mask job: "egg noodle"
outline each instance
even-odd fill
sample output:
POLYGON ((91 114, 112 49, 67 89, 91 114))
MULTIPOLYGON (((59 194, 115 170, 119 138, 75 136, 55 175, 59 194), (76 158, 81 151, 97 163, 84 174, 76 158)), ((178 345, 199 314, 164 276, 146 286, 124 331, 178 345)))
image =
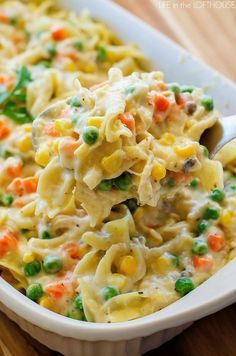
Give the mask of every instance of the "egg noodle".
POLYGON ((200 135, 218 120, 219 114, 214 108, 213 99, 199 88, 165 82, 162 72, 147 72, 148 62, 135 44, 124 44, 102 23, 93 19, 86 10, 78 14, 57 8, 50 1, 34 2, 5 1, 0 4, 0 266, 2 277, 29 298, 50 310, 74 319, 96 322, 116 322, 134 319, 157 311, 190 292, 213 274, 235 256, 236 238, 236 210, 235 143, 228 145, 218 155, 218 160, 209 159, 207 149, 199 144, 200 135))

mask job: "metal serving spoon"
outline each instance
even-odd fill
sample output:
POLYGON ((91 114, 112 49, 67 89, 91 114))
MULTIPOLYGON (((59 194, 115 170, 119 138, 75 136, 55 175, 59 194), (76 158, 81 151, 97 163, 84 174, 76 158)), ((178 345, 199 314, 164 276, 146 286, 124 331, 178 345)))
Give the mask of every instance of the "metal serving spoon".
POLYGON ((200 144, 206 146, 209 152, 210 156, 210 158, 213 158, 222 147, 231 141, 235 139, 236 139, 236 115, 232 115, 234 116, 224 117, 217 121, 215 125, 210 128, 206 130, 205 130, 200 139, 200 144))

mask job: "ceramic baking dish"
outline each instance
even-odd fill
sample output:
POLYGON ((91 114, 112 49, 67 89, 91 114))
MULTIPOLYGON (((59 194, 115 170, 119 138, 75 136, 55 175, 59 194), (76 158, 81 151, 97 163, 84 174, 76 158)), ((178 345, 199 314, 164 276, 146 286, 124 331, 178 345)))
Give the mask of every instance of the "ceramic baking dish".
MULTIPOLYGON (((86 323, 64 317, 42 308, 38 305, 25 297, 0 278, 0 309, 4 312, 22 328, 32 336, 49 347, 69 356, 123 356, 128 355, 137 356, 160 345, 180 332, 194 321, 218 310, 236 301, 236 258, 188 295, 160 311, 145 317, 135 320, 116 324, 86 323)), ((236 86, 230 81, 200 62, 171 41, 116 5, 107 0, 62 0, 58 2, 63 6, 77 11, 85 7, 89 8, 93 16, 105 22, 126 42, 136 42, 151 61, 154 68, 165 72, 167 81, 177 81, 181 83, 207 87, 209 91, 214 97, 217 106, 224 115, 236 113, 236 86)))

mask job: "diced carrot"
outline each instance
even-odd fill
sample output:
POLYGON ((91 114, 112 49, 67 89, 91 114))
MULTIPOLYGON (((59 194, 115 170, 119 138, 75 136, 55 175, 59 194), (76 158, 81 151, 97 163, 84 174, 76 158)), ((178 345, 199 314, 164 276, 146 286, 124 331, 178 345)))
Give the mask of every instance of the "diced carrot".
POLYGON ((189 179, 190 175, 189 177, 189 174, 181 172, 172 172, 171 175, 176 182, 180 184, 182 183, 186 183, 189 179))
POLYGON ((208 271, 213 268, 213 263, 212 259, 206 257, 202 257, 195 255, 192 259, 193 265, 195 269, 198 269, 202 271, 208 271))
POLYGON ((69 140, 65 140, 60 144, 60 148, 63 153, 68 157, 73 157, 74 155, 75 150, 81 145, 81 141, 80 140, 68 139, 69 140))
POLYGON ((80 255, 79 254, 79 246, 74 242, 68 242, 63 245, 63 250, 65 250, 69 255, 72 259, 79 259, 80 255))
POLYGON ((8 23, 9 21, 9 17, 2 11, 0 11, 0 22, 4 23, 8 23))
POLYGON ((69 58, 73 61, 76 61, 77 59, 77 51, 70 49, 72 50, 65 50, 62 52, 61 52, 57 55, 57 59, 59 60, 65 58, 69 58))
POLYGON ((161 123, 163 120, 162 116, 157 112, 154 111, 153 116, 153 121, 157 124, 161 123))
POLYGON ((4 120, 0 119, 0 139, 2 139, 9 135, 10 131, 10 128, 9 128, 4 120))
POLYGON ((15 199, 11 206, 11 207, 16 208, 21 208, 27 204, 27 203, 24 198, 18 198, 16 199, 15 199))
POLYGON ((63 282, 53 282, 55 283, 51 283, 45 287, 45 292, 51 296, 52 297, 56 299, 58 299, 62 297, 66 292, 66 288, 63 282))
POLYGON ((8 185, 7 190, 7 191, 12 193, 17 196, 22 196, 24 193, 24 188, 22 183, 22 179, 20 178, 16 178, 8 185))
POLYGON ((47 124, 44 128, 44 133, 50 136, 56 137, 60 136, 60 132, 56 130, 53 123, 51 123, 47 124))
POLYGON ((9 229, 5 229, 0 235, 0 257, 3 257, 7 252, 11 250, 15 250, 17 247, 18 243, 16 235, 11 231, 9 229))
POLYGON ((34 176, 35 177, 28 177, 24 179, 23 180, 23 186, 25 190, 26 193, 32 193, 36 192, 38 183, 38 177, 34 176))
POLYGON ((163 112, 167 111, 168 107, 169 109, 170 103, 169 101, 165 96, 161 95, 156 95, 154 98, 154 108, 156 111, 163 112))
POLYGON ((15 178, 20 176, 22 172, 23 164, 22 160, 20 159, 15 159, 13 158, 9 164, 6 169, 7 173, 11 178, 15 178))
POLYGON ((120 114, 119 113, 118 118, 122 123, 123 124, 129 129, 132 131, 136 130, 135 129, 135 122, 134 118, 132 114, 127 112, 127 113, 120 114))
POLYGON ((158 227, 158 225, 156 224, 146 224, 146 227, 154 229, 158 227))
POLYGON ((58 26, 54 27, 51 31, 51 34, 54 40, 56 41, 60 41, 65 39, 66 37, 66 32, 64 28, 60 26, 58 26))
POLYGON ((209 246, 212 251, 216 252, 221 251, 225 244, 225 240, 223 235, 217 234, 210 234, 209 236, 208 234, 207 241, 209 246))
POLYGON ((177 98, 177 104, 181 107, 183 107, 185 103, 185 100, 184 99, 180 94, 177 98))

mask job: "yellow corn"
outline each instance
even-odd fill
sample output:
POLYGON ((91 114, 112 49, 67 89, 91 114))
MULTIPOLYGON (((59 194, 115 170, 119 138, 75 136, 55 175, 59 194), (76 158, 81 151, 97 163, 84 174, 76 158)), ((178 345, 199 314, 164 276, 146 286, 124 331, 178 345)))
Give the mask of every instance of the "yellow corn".
POLYGON ((18 142, 18 147, 21 152, 24 153, 30 150, 31 148, 32 150, 32 144, 31 135, 24 135, 18 142))
POLYGON ((39 165, 44 167, 48 164, 50 159, 50 155, 46 148, 42 148, 38 150, 35 155, 35 162, 39 165))
POLYGON ((64 64, 64 70, 69 71, 71 72, 76 71, 76 67, 75 63, 71 60, 66 60, 64 64))
POLYGON ((2 210, 0 212, 0 225, 4 225, 6 222, 8 218, 8 215, 6 211, 2 210))
POLYGON ((43 307, 50 310, 54 310, 54 303, 51 298, 47 296, 44 296, 40 298, 40 300, 39 304, 43 307))
POLYGON ((221 224, 223 224, 224 226, 228 226, 227 225, 231 224, 231 223, 233 219, 233 212, 231 210, 227 209, 226 209, 224 210, 223 210, 221 214, 220 219, 221 224))
POLYGON ((103 158, 101 164, 102 162, 102 168, 103 166, 104 170, 111 174, 114 173, 116 173, 120 168, 124 159, 125 155, 124 151, 120 149, 118 150, 117 150, 112 154, 109 156, 103 158))
POLYGON ((30 124, 25 124, 23 128, 25 133, 31 133, 32 131, 32 125, 30 124))
POLYGON ((130 255, 126 255, 128 256, 123 256, 120 260, 119 267, 119 271, 124 274, 130 276, 134 275, 136 273, 137 267, 137 263, 134 257, 130 255))
POLYGON ((124 288, 127 282, 127 277, 119 273, 115 273, 110 276, 109 276, 108 280, 108 284, 113 286, 120 290, 124 288))
POLYGON ((174 152, 179 156, 182 158, 187 158, 194 155, 196 152, 196 151, 195 147, 191 145, 188 145, 183 147, 179 146, 174 147, 174 152))
POLYGON ((141 207, 140 207, 136 209, 133 215, 135 220, 139 220, 143 217, 144 213, 144 209, 141 207))
POLYGON ((91 117, 89 118, 88 118, 87 122, 87 126, 94 126, 98 128, 101 126, 103 119, 99 117, 91 117))
POLYGON ((156 181, 158 181, 165 177, 166 175, 166 170, 164 166, 160 163, 156 161, 153 166, 151 174, 152 178, 156 181))
POLYGON ((95 67, 94 64, 88 64, 84 66, 83 69, 86 73, 93 73, 95 71, 95 67))
POLYGON ((55 129, 63 135, 69 135, 72 131, 72 125, 71 121, 70 121, 66 119, 61 118, 56 120, 55 121, 54 125, 55 129))
POLYGON ((57 138, 54 142, 53 140, 52 147, 53 147, 53 151, 57 154, 59 153, 59 141, 57 138))
POLYGON ((170 269, 171 266, 172 268, 172 263, 170 259, 167 256, 163 255, 159 257, 156 261, 156 267, 158 272, 160 273, 164 273, 170 269))
POLYGON ((33 253, 31 252, 26 252, 23 256, 23 262, 25 263, 29 263, 34 261, 35 259, 35 257, 33 253))
POLYGON ((171 145, 173 144, 175 140, 173 135, 169 133, 164 133, 159 140, 159 143, 166 146, 171 145))

